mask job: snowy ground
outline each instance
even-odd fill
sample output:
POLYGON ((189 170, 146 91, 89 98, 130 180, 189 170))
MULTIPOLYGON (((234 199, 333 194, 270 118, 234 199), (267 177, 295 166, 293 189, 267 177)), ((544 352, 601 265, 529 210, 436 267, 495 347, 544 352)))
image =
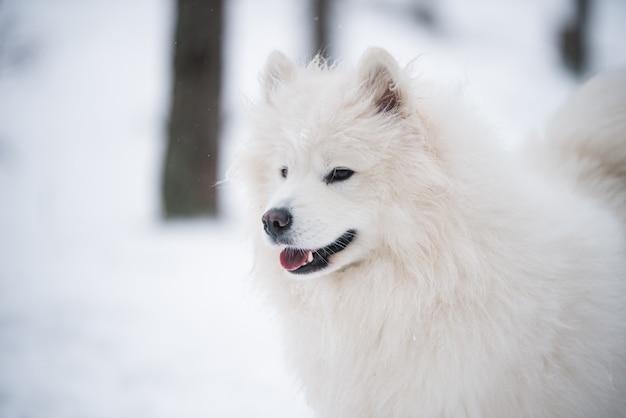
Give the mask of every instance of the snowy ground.
MULTIPOLYGON (((225 221, 161 222, 158 217, 158 178, 164 142, 163 129, 167 106, 173 4, 166 0, 101 1, 63 0, 0 0, 0 418, 137 417, 305 417, 311 414, 283 366, 275 319, 247 289, 248 250, 230 213, 235 201, 227 186, 223 189, 225 221)), ((465 82, 495 126, 507 131, 507 140, 517 140, 559 103, 575 82, 560 70, 552 46, 555 28, 567 9, 567 1, 445 0, 433 3, 441 24, 437 30, 417 27, 410 17, 361 0, 335 2, 334 49, 347 61, 354 61, 367 45, 384 46, 405 63, 421 53, 419 65, 426 77, 465 82)), ((256 75, 270 49, 278 48, 297 58, 307 54, 309 13, 299 2, 235 0, 228 2, 227 55, 225 93, 225 163, 244 132, 242 120, 243 97, 256 97, 256 75)), ((620 0, 598 0, 592 23, 593 70, 626 64, 626 4, 620 0)))

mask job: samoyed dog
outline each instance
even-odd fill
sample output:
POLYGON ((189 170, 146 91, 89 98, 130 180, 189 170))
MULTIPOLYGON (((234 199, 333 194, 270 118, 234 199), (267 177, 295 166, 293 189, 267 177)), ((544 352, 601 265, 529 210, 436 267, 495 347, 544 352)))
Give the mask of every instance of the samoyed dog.
POLYGON ((543 132, 513 159, 500 149, 500 142, 462 102, 461 95, 414 79, 384 49, 368 49, 355 66, 332 67, 318 59, 301 68, 277 51, 270 56, 262 76, 263 95, 252 111, 252 133, 238 154, 229 176, 241 182, 250 201, 250 223, 254 240, 254 276, 284 323, 286 354, 312 407, 320 417, 625 417, 626 408, 626 72, 610 73, 590 81, 559 110, 543 132))

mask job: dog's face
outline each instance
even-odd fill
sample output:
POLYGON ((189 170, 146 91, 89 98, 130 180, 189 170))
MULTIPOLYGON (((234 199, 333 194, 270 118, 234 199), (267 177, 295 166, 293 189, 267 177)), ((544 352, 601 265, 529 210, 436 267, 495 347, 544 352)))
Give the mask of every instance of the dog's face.
POLYGON ((348 147, 340 152, 325 143, 337 145, 341 140, 338 132, 326 132, 294 133, 299 136, 297 146, 288 136, 277 141, 277 146, 269 159, 269 194, 260 223, 266 243, 277 248, 280 252, 278 260, 283 269, 298 278, 308 278, 334 271, 358 261, 366 252, 363 244, 372 237, 367 237, 369 226, 373 223, 376 215, 371 209, 371 189, 367 183, 368 163, 352 156, 355 151, 348 147))
POLYGON ((264 100, 255 113, 255 136, 247 145, 239 164, 255 205, 258 229, 267 247, 261 257, 267 257, 289 277, 300 279, 323 276, 342 269, 348 269, 371 257, 373 247, 382 245, 386 228, 405 215, 394 212, 393 200, 400 198, 395 191, 394 182, 401 181, 406 158, 401 151, 412 152, 411 145, 401 143, 413 127, 406 120, 408 109, 401 84, 403 75, 396 62, 384 51, 372 50, 363 57, 356 72, 336 72, 317 62, 304 69, 297 69, 279 52, 270 56, 264 76, 264 100), (401 152, 388 152, 390 146, 401 152))

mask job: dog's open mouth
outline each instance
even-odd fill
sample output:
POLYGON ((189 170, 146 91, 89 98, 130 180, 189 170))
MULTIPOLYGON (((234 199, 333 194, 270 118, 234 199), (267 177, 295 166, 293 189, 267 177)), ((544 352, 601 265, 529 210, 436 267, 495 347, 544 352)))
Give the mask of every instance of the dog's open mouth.
POLYGON ((295 274, 305 274, 314 272, 322 269, 328 266, 330 257, 346 248, 352 241, 356 235, 356 230, 349 230, 328 246, 316 250, 312 250, 288 247, 281 252, 280 257, 280 261, 283 268, 288 271, 295 274))

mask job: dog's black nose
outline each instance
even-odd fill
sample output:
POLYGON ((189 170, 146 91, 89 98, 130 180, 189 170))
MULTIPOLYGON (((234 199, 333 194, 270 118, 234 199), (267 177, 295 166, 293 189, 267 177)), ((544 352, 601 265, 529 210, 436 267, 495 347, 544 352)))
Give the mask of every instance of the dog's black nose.
POLYGON ((292 217, 289 211, 284 208, 280 208, 276 209, 270 209, 261 217, 265 232, 273 238, 277 238, 280 236, 290 228, 292 221, 292 217))

